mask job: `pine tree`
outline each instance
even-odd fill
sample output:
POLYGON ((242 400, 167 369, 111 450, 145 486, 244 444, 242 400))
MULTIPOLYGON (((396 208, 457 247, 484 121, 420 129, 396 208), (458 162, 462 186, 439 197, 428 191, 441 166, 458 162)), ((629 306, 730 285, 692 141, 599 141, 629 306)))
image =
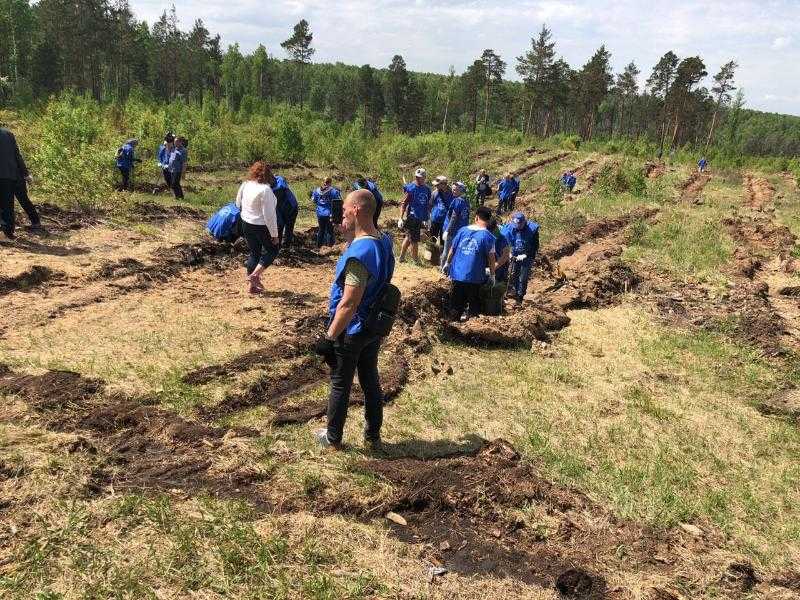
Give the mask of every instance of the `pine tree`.
POLYGON ((299 66, 300 78, 300 85, 299 90, 301 107, 303 103, 304 85, 304 72, 306 67, 316 50, 311 46, 313 35, 306 20, 303 19, 294 26, 293 35, 281 43, 281 47, 285 49, 290 56, 299 66))
POLYGON ((722 66, 719 71, 714 77, 715 84, 711 91, 715 94, 716 102, 708 135, 705 146, 706 153, 713 138, 714 131, 720 109, 731 100, 731 92, 737 88, 733 84, 733 77, 738 65, 735 61, 730 61, 722 66))
POLYGON ((530 98, 529 113, 524 133, 529 133, 532 129, 531 125, 534 106, 545 103, 550 89, 550 78, 555 58, 555 42, 551 41, 552 35, 549 29, 543 25, 538 37, 531 40, 531 49, 521 56, 517 57, 516 71, 522 78, 529 93, 530 98))
POLYGON ((485 81, 485 102, 484 125, 484 132, 487 132, 487 127, 490 108, 490 101, 493 84, 499 84, 502 80, 506 67, 506 63, 491 49, 485 49, 482 54, 480 60, 483 66, 485 81))

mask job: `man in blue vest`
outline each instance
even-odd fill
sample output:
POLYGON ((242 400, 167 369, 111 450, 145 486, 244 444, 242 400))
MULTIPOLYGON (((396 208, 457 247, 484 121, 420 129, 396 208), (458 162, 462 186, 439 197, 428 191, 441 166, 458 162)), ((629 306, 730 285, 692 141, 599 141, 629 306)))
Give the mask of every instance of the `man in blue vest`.
POLYGON ((701 157, 701 158, 698 162, 698 172, 703 173, 705 170, 707 166, 708 162, 706 158, 705 157, 701 157))
POLYGON ((401 207, 401 216, 399 226, 407 232, 401 247, 400 262, 405 260, 406 253, 410 247, 413 260, 418 262, 418 247, 422 225, 428 220, 431 200, 431 189, 425 184, 426 174, 425 168, 418 168, 415 172, 415 181, 404 186, 403 190, 405 194, 401 207))
POLYGON ((379 226, 379 218, 384 204, 384 200, 376 182, 373 179, 360 175, 352 185, 352 190, 367 189, 372 193, 376 201, 376 209, 374 217, 374 224, 376 228, 379 226))
POLYGON ((462 182, 455 182, 451 189, 453 196, 443 224, 443 231, 444 247, 441 256, 445 258, 448 256, 449 249, 455 236, 460 229, 469 225, 469 214, 470 210, 469 203, 464 194, 466 190, 466 185, 462 182))
POLYGON ((138 144, 138 139, 129 139, 117 150, 116 161, 116 165, 122 176, 122 181, 120 189, 124 191, 132 191, 130 180, 131 172, 135 162, 142 162, 135 157, 135 148, 138 144))
POLYGON ((531 269, 539 246, 539 225, 533 221, 528 222, 522 212, 517 212, 512 215, 512 220, 501 229, 511 249, 511 272, 509 280, 509 293, 519 304, 526 294, 531 269))
POLYGON ((338 188, 332 186, 332 177, 326 177, 322 185, 312 191, 312 199, 315 204, 318 223, 318 230, 316 242, 318 248, 325 246, 332 246, 335 242, 335 236, 331 219, 332 215, 332 203, 341 198, 341 194, 338 188))
POLYGON ((513 203, 519 188, 517 181, 512 176, 511 172, 506 172, 504 176, 501 180, 498 180, 498 206, 497 215, 501 214, 506 211, 512 210, 513 203))
POLYGON ((327 427, 314 432, 317 442, 324 448, 340 449, 354 375, 357 370, 365 401, 365 446, 372 451, 380 451, 380 433, 383 415, 383 397, 380 386, 378 368, 378 356, 382 339, 368 330, 364 323, 392 277, 395 263, 391 238, 374 227, 375 198, 367 189, 350 192, 343 204, 342 233, 350 242, 337 263, 329 303, 329 319, 326 333, 316 344, 315 351, 324 357, 331 369, 331 384, 327 416, 327 427))
POLYGON ((492 218, 492 211, 486 206, 477 208, 475 223, 459 230, 453 240, 443 268, 452 281, 450 305, 452 321, 460 319, 467 309, 466 319, 481 313, 480 288, 488 281, 492 286, 496 283, 495 278, 496 256, 495 252, 496 238, 487 230, 492 218))
POLYGON ((443 226, 453 195, 448 184, 448 178, 445 176, 439 176, 434 181, 435 190, 433 191, 431 203, 432 207, 430 214, 430 234, 432 238, 438 242, 440 246, 444 244, 443 237, 444 230, 443 226))
POLYGON ((179 136, 174 139, 174 147, 171 153, 167 166, 170 176, 170 181, 175 199, 184 199, 184 195, 181 183, 184 173, 185 173, 188 160, 188 152, 187 147, 188 143, 185 137, 179 136))

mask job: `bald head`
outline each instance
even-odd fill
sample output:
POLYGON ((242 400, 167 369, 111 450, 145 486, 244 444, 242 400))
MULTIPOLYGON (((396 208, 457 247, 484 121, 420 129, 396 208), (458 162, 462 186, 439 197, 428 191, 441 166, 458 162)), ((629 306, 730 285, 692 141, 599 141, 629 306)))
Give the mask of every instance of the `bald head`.
POLYGON ((365 219, 371 220, 376 210, 376 201, 372 193, 366 189, 360 189, 351 192, 347 197, 346 202, 350 202, 359 209, 359 214, 363 214, 365 219))

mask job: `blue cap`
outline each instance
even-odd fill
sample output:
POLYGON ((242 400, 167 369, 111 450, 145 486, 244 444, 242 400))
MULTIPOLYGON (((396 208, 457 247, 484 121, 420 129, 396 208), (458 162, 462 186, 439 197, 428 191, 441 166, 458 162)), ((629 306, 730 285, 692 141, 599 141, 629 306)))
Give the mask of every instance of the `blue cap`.
POLYGON ((525 215, 521 212, 516 212, 512 215, 511 220, 516 223, 524 223, 526 220, 525 215))

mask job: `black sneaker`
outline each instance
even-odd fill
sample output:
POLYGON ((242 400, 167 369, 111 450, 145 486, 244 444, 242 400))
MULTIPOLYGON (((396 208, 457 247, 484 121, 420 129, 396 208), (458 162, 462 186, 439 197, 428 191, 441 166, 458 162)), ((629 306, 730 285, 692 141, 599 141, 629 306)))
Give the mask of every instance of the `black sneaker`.
POLYGON ((379 455, 383 454, 383 447, 382 442, 380 438, 376 439, 372 439, 364 438, 364 448, 366 452, 370 454, 379 455))

